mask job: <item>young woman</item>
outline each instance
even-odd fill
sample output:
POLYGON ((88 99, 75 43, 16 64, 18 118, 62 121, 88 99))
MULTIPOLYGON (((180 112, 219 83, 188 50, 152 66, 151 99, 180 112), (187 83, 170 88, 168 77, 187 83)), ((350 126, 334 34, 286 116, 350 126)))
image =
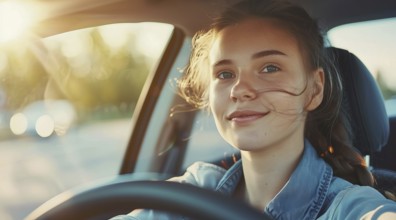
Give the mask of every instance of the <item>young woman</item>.
MULTIPOLYGON (((227 171, 214 165, 202 163, 193 164, 183 176, 170 179, 174 181, 188 183, 220 192, 244 200, 256 208, 265 212, 275 219, 368 219, 374 216, 385 219, 396 219, 396 203, 385 198, 372 187, 374 181, 361 156, 352 148, 344 113, 340 111, 342 91, 338 74, 328 62, 325 54, 323 38, 315 21, 301 8, 283 1, 252 0, 239 3, 225 12, 213 25, 209 31, 198 33, 194 39, 192 56, 185 77, 179 83, 181 94, 196 107, 209 109, 213 115, 218 129, 223 138, 241 151, 241 159, 227 171)), ((127 219, 174 219, 178 217, 154 211, 138 210, 126 216, 117 217, 127 219)))

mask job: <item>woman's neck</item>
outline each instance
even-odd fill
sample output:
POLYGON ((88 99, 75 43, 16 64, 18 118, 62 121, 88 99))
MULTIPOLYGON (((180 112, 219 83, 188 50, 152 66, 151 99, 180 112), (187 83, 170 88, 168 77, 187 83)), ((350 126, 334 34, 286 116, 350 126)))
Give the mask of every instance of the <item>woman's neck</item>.
POLYGON ((304 141, 303 139, 299 141, 291 143, 286 142, 278 144, 279 145, 269 147, 259 152, 251 152, 245 151, 241 152, 245 183, 242 191, 245 198, 250 204, 262 211, 272 199, 273 199, 286 183, 300 160, 304 146, 304 141))

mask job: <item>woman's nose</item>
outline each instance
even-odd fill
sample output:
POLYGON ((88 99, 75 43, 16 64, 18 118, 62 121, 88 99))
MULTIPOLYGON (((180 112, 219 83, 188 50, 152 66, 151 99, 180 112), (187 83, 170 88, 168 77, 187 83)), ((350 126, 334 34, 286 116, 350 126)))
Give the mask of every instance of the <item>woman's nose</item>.
POLYGON ((257 97, 257 92, 254 88, 252 84, 253 83, 252 80, 245 76, 246 77, 241 77, 240 75, 237 81, 236 81, 231 90, 230 95, 231 100, 235 101, 233 102, 242 101, 246 101, 254 99, 257 97))

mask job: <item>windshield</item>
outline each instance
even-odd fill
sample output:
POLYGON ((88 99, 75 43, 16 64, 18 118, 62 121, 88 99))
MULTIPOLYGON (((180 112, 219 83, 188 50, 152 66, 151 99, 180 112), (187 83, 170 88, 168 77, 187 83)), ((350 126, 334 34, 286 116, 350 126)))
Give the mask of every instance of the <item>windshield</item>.
POLYGON ((171 25, 150 23, 139 24, 115 24, 74 31, 42 40, 32 36, 1 43, 0 48, 0 105, 1 109, 0 166, 0 220, 21 219, 41 204, 57 194, 78 185, 97 179, 117 175, 131 131, 131 119, 135 106, 148 74, 155 69, 173 29, 171 25))

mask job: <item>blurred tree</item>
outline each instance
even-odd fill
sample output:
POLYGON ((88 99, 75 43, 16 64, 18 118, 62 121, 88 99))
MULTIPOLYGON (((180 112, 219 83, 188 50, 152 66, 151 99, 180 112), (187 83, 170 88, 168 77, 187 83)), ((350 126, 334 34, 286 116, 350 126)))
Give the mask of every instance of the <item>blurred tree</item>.
POLYGON ((48 75, 38 60, 34 58, 34 54, 31 51, 24 47, 20 47, 11 49, 7 47, 3 47, 2 50, 6 54, 7 58, 5 65, 6 67, 2 72, 0 76, 0 85, 6 95, 6 102, 5 107, 10 110, 17 110, 30 103, 36 100, 42 99, 45 86, 48 80, 48 75))
POLYGON ((395 89, 389 87, 386 82, 381 71, 377 71, 376 78, 377 83, 381 90, 383 96, 385 100, 390 99, 396 95, 396 90, 393 90, 395 89))
POLYGON ((3 55, 2 62, 4 63, 0 69, 0 85, 6 96, 6 106, 10 111, 14 111, 37 100, 48 99, 67 99, 73 104, 79 115, 90 116, 97 118, 109 117, 109 112, 115 117, 131 116, 134 108, 148 74, 155 61, 154 57, 149 57, 137 49, 138 43, 136 32, 130 31, 127 39, 121 46, 113 47, 105 42, 98 27, 63 34, 59 37, 45 40, 44 43, 40 40, 9 47, 5 50, 1 49, 3 55), (36 50, 32 50, 32 43, 36 50))
MULTIPOLYGON (((62 71, 66 72, 58 74, 52 77, 59 77, 56 80, 67 98, 74 103, 77 109, 82 113, 90 113, 91 111, 110 106, 117 106, 119 111, 129 111, 134 107, 147 76, 150 67, 148 66, 144 56, 137 53, 131 53, 130 46, 134 44, 134 36, 132 35, 123 47, 121 47, 116 51, 108 46, 103 40, 97 29, 92 29, 89 34, 91 39, 92 45, 89 52, 82 56, 88 66, 80 69, 74 67, 67 63, 63 63, 62 71), (87 68, 89 73, 82 73, 78 71, 86 71, 87 68)), ((67 59, 63 54, 63 61, 67 59)))

